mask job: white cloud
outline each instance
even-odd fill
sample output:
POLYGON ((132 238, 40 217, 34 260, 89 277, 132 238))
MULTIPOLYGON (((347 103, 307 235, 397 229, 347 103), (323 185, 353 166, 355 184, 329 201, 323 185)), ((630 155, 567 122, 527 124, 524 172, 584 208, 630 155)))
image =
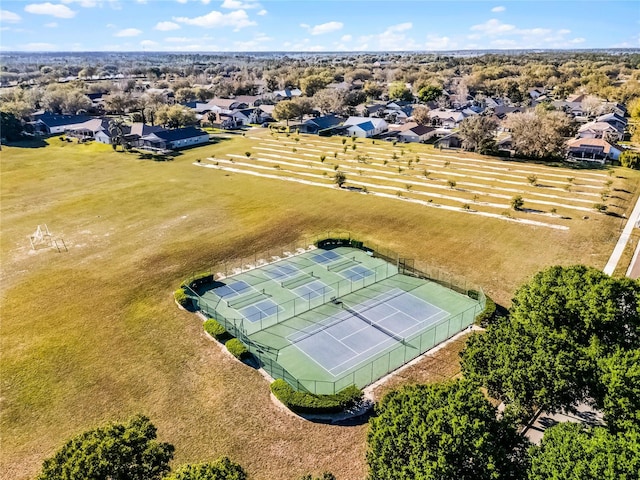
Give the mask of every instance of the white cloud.
POLYGON ((163 40, 168 43, 186 43, 194 41, 194 39, 187 37, 168 37, 163 40))
POLYGON ((496 36, 508 33, 514 32, 517 28, 513 25, 507 24, 501 22, 497 19, 491 19, 486 22, 482 24, 473 25, 469 30, 480 32, 485 35, 492 36, 496 36))
POLYGON ((51 22, 44 24, 45 27, 50 28, 56 28, 58 27, 58 23, 56 22, 51 22))
POLYGON ((262 9, 256 13, 258 14, 256 15, 263 16, 267 15, 267 10, 263 9, 262 9))
POLYGON ((205 5, 208 5, 209 4, 211 0, 201 0, 201 3, 205 5))
POLYGON ((112 29, 117 27, 115 26, 117 25, 113 24, 110 23, 106 25, 106 28, 112 29))
POLYGON ((65 4, 77 3, 80 7, 87 8, 92 8, 97 6, 99 1, 95 0, 61 0, 62 3, 65 4))
POLYGON ((21 17, 17 14, 13 12, 5 10, 0 10, 0 22, 3 23, 17 23, 21 21, 21 17))
POLYGON ((158 22, 154 28, 155 30, 164 31, 169 31, 176 30, 182 28, 177 24, 173 22, 168 21, 164 21, 162 22, 158 22))
POLYGON ((445 36, 441 36, 433 34, 429 34, 426 41, 425 46, 425 50, 451 50, 457 48, 457 43, 449 37, 445 36))
POLYGON ((311 35, 319 35, 329 33, 340 30, 344 26, 342 22, 332 21, 326 23, 320 24, 312 27, 307 24, 301 24, 300 27, 307 29, 311 35))
POLYGON ((568 42, 575 45, 576 44, 580 44, 585 42, 586 40, 586 39, 582 37, 579 37, 572 39, 568 42))
POLYGON ((352 39, 352 35, 346 34, 348 35, 343 35, 340 40, 343 42, 350 42, 352 39))
POLYGON ((140 45, 144 48, 149 48, 154 47, 159 45, 159 43, 151 40, 144 40, 140 42, 140 45))
POLYGON ((38 42, 32 42, 34 43, 29 43, 22 46, 24 50, 34 51, 38 51, 53 50, 56 48, 56 45, 50 43, 38 42))
POLYGON ((239 10, 224 14, 218 11, 213 11, 203 16, 191 18, 185 17, 173 17, 174 21, 181 23, 207 28, 225 27, 229 26, 233 27, 237 31, 242 28, 258 25, 255 21, 251 21, 244 10, 239 10))
POLYGON ((178 3, 185 4, 189 1, 187 0, 176 0, 178 3))
POLYGON ((502 6, 496 6, 491 9, 491 12, 497 13, 504 12, 506 9, 506 7, 502 6))
POLYGON ((27 12, 32 14, 49 15, 53 16, 57 18, 73 18, 77 13, 65 5, 61 4, 55 5, 49 2, 45 3, 37 4, 30 4, 25 6, 24 10, 27 12))
POLYGON ((412 22, 407 22, 390 26, 380 34, 361 36, 358 40, 362 47, 368 48, 356 48, 356 50, 365 50, 369 48, 372 42, 377 42, 377 49, 382 50, 394 51, 405 50, 415 50, 422 47, 404 33, 413 28, 412 22))
POLYGON ((118 31, 113 35, 116 37, 132 37, 140 35, 142 32, 141 30, 134 28, 129 28, 118 31))
POLYGON ((221 8, 229 9, 233 10, 244 9, 254 9, 261 8, 261 5, 257 2, 250 1, 246 2, 241 1, 237 0, 224 0, 221 6, 221 8))
POLYGON ((136 0, 137 3, 142 4, 147 4, 148 0, 136 0))

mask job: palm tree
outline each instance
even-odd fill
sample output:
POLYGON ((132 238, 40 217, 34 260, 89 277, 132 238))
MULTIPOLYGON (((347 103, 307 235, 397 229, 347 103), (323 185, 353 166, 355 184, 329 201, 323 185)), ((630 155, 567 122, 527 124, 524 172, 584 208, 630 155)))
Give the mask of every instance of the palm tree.
POLYGON ((111 142, 113 150, 117 150, 117 146, 121 145, 124 152, 125 148, 125 144, 123 128, 123 123, 122 119, 115 119, 110 121, 109 126, 109 133, 111 137, 111 142))

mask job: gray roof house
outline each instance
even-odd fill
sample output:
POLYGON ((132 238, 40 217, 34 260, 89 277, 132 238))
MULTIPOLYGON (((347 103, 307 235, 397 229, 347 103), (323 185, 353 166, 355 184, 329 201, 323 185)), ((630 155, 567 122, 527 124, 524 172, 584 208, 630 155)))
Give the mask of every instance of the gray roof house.
POLYGON ((388 125, 386 121, 380 118, 356 117, 352 116, 345 121, 343 125, 346 129, 349 136, 353 136, 361 138, 366 138, 381 134, 388 129, 388 125))
POLYGON ((317 134, 321 131, 335 127, 342 123, 343 119, 334 115, 326 115, 320 117, 308 119, 302 125, 300 129, 301 133, 317 134))
POLYGON ((65 115, 55 114, 48 112, 42 114, 37 116, 34 123, 36 127, 49 134, 55 134, 62 133, 66 130, 73 127, 86 122, 92 119, 92 117, 84 115, 65 115))
POLYGON ((156 151, 163 151, 174 150, 207 143, 209 142, 209 134, 195 127, 190 126, 171 130, 162 130, 140 137, 136 145, 143 149, 148 149, 156 151))

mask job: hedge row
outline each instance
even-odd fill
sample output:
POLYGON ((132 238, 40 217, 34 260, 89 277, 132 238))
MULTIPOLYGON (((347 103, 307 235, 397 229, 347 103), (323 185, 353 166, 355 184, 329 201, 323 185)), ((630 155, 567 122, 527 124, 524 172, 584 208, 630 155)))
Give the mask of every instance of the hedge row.
POLYGON ((214 319, 209 319, 204 322, 204 330, 218 341, 223 341, 230 337, 230 335, 224 327, 218 322, 214 319))
POLYGON ((186 308, 190 305, 191 301, 191 300, 187 295, 184 289, 185 288, 179 288, 174 292, 174 296, 175 300, 178 304, 184 308, 186 308))
POLYGON ((349 386, 338 393, 333 395, 317 395, 305 392, 300 392, 295 390, 285 381, 281 379, 277 379, 270 386, 271 392, 284 404, 293 411, 299 413, 337 413, 353 406, 362 399, 363 392, 355 386, 349 386))
POLYGON ((486 327, 491 324, 496 314, 497 308, 496 304, 491 298, 487 296, 486 299, 485 309, 479 314, 477 316, 475 320, 476 324, 481 326, 486 327))
POLYGON ((239 340, 234 337, 226 342, 226 347, 228 351, 234 355, 237 359, 243 360, 249 356, 249 352, 245 345, 239 340))

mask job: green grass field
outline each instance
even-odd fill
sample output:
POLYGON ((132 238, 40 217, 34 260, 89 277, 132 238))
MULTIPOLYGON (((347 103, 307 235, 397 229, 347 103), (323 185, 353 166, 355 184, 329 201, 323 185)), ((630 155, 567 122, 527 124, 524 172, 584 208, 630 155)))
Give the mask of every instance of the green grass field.
MULTIPOLYGON (((1 252, 2 276, 0 474, 5 479, 31 478, 39 469, 42 461, 71 436, 108 420, 121 419, 139 411, 148 415, 158 427, 160 437, 176 445, 176 464, 209 460, 225 454, 243 465, 254 479, 294 479, 308 472, 332 471, 341 479, 364 479, 366 426, 344 428, 308 423, 278 409, 270 401, 268 386, 259 373, 232 360, 206 338, 195 316, 175 308, 172 292, 191 272, 254 252, 284 246, 303 236, 339 228, 480 284, 496 300, 507 303, 514 289, 538 270, 552 264, 583 263, 601 268, 606 262, 623 223, 620 218, 592 213, 587 220, 575 216, 568 231, 525 225, 328 188, 315 187, 194 166, 195 160, 232 154, 243 155, 256 141, 241 136, 210 146, 189 150, 169 162, 142 161, 134 154, 114 153, 109 146, 61 142, 53 137, 45 148, 1 147, 1 252), (44 248, 31 253, 28 238, 38 224, 45 224, 68 245, 68 254, 44 248)), ((639 173, 617 168, 613 187, 631 192, 628 200, 637 197, 639 173)), ((449 367, 445 376, 457 374, 455 354, 449 367)), ((629 213, 631 201, 626 201, 619 211, 629 213)), ((526 170, 527 164, 510 164, 526 170)))

